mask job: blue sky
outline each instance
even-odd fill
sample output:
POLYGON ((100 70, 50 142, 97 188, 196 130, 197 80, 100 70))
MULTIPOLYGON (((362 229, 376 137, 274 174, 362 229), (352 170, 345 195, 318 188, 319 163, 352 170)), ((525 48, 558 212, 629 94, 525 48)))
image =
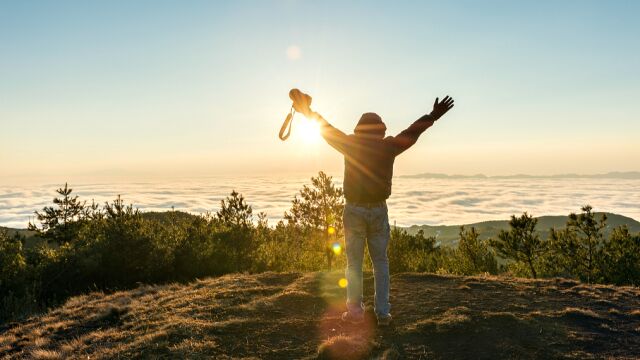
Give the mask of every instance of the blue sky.
POLYGON ((276 134, 290 104, 286 92, 296 86, 314 96, 314 108, 339 128, 350 132, 362 112, 379 112, 393 135, 430 110, 434 97, 449 94, 456 98, 456 107, 424 135, 416 146, 397 160, 396 173, 436 172, 470 174, 597 172, 640 170, 639 124, 640 96, 640 3, 635 1, 483 1, 417 2, 207 1, 7 1, 0 4, 0 173, 5 177, 33 178, 83 176, 155 177, 327 171, 340 174, 343 159, 324 143, 304 141, 294 130, 291 140, 281 143, 276 134))

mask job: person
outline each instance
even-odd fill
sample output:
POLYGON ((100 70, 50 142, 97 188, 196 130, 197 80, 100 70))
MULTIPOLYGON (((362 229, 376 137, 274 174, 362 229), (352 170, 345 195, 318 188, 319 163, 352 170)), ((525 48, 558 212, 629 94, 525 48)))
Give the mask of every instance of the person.
POLYGON ((342 314, 342 321, 358 323, 364 320, 363 288, 363 275, 362 268, 365 244, 367 246, 373 264, 375 293, 374 308, 379 326, 389 325, 391 321, 389 294, 390 282, 387 249, 390 238, 390 229, 386 200, 391 195, 393 168, 395 158, 416 143, 420 135, 454 106, 454 100, 447 95, 441 102, 436 97, 432 112, 421 117, 396 136, 385 137, 386 127, 380 116, 374 113, 364 113, 359 120, 352 134, 348 135, 333 126, 319 114, 310 109, 311 98, 302 92, 300 97, 294 99, 294 108, 306 116, 319 122, 321 134, 325 141, 344 156, 344 175, 343 188, 346 201, 343 216, 347 262, 346 270, 347 290, 347 311, 342 314))

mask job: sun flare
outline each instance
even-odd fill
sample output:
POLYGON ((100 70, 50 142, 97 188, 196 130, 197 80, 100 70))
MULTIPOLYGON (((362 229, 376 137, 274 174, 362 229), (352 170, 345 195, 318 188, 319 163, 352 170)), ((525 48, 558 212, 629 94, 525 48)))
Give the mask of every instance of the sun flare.
POLYGON ((296 136, 300 138, 302 142, 307 143, 318 143, 321 138, 320 133, 320 129, 319 124, 315 121, 307 119, 302 119, 304 120, 299 121, 295 130, 296 136))

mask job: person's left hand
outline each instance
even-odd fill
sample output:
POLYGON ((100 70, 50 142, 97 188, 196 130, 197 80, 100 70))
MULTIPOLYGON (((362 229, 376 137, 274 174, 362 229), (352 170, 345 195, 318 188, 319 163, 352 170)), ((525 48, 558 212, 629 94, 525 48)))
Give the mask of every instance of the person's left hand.
POLYGON ((437 120, 447 112, 454 106, 454 101, 451 97, 447 95, 443 100, 439 102, 439 98, 436 98, 433 107, 433 109, 430 115, 434 119, 432 120, 437 120))

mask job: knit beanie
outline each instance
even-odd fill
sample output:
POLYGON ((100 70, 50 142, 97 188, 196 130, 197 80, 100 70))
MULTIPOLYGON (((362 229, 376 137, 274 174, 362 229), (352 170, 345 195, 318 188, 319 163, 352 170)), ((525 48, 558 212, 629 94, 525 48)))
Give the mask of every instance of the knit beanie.
POLYGON ((379 133, 384 134, 386 127, 382 120, 380 116, 375 113, 364 113, 361 117, 356 126, 354 130, 355 133, 379 133))

